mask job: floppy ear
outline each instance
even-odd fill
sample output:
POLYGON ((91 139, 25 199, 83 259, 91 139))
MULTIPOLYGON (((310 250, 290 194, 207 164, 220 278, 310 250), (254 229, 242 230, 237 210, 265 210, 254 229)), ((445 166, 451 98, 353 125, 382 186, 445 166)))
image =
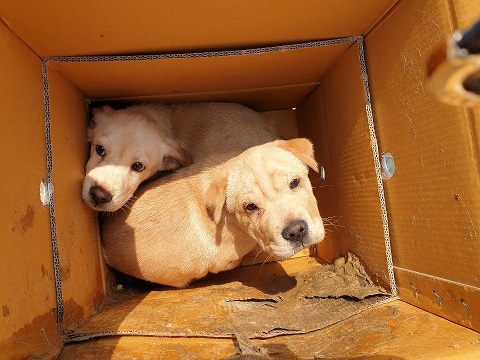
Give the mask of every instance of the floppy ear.
POLYGON ((111 106, 107 105, 102 105, 104 106, 92 108, 92 116, 95 117, 103 113, 109 113, 114 111, 114 110, 111 106))
POLYGON ((277 140, 272 143, 276 146, 282 148, 290 152, 294 155, 305 164, 311 168, 318 173, 319 171, 317 162, 314 158, 314 154, 313 145, 309 139, 303 138, 296 138, 291 140, 277 140))
POLYGON ((227 176, 223 176, 222 178, 216 179, 212 182, 207 190, 205 197, 205 202, 207 211, 209 215, 217 225, 220 221, 223 208, 226 202, 226 198, 227 176))
POLYGON ((175 170, 181 167, 185 167, 190 165, 194 162, 192 157, 190 153, 185 149, 181 145, 174 141, 169 141, 167 145, 169 148, 168 153, 164 156, 163 161, 163 166, 165 170, 175 170))
POLYGON ((99 122, 101 121, 101 115, 104 114, 109 113, 114 111, 115 110, 108 105, 104 105, 104 106, 92 108, 91 110, 92 116, 89 120, 88 126, 87 129, 87 137, 89 142, 91 142, 93 137, 94 130, 99 122))
POLYGON ((96 126, 96 122, 92 119, 90 119, 89 122, 87 129, 87 141, 91 143, 93 139, 94 130, 96 126))

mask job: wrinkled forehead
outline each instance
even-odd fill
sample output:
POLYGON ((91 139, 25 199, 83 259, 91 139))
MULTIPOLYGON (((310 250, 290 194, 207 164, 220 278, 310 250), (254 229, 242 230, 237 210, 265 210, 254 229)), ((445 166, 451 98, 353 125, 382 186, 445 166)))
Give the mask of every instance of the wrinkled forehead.
POLYGON ((307 166, 291 153, 282 149, 273 147, 271 148, 261 148, 261 151, 252 151, 248 153, 248 156, 244 156, 240 166, 233 172, 229 178, 229 184, 238 191, 245 193, 252 192, 261 192, 265 196, 272 197, 281 190, 288 188, 288 183, 294 178, 307 175, 308 171, 307 166))
POLYGON ((306 165, 301 162, 297 157, 290 152, 281 148, 272 146, 259 147, 251 149, 243 159, 243 164, 251 171, 254 176, 259 177, 266 175, 270 177, 275 174, 280 175, 282 174, 287 175, 293 173, 304 173, 308 171, 306 165))

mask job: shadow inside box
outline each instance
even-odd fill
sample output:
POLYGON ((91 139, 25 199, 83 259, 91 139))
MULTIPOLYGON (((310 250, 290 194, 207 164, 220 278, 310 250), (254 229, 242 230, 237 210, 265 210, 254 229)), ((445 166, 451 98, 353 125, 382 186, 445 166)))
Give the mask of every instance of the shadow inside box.
POLYGON ((109 295, 95 315, 85 321, 75 329, 68 329, 67 342, 76 342, 105 336, 136 335, 179 337, 197 336, 212 337, 234 337, 235 330, 230 313, 229 302, 242 301, 246 299, 270 303, 272 297, 294 289, 296 285, 295 276, 290 276, 280 264, 274 262, 261 265, 244 266, 217 274, 211 274, 180 289, 161 285, 134 278, 111 269, 109 295))
POLYGON ((211 286, 220 286, 220 285, 240 283, 246 286, 255 288, 266 295, 276 295, 291 290, 298 284, 295 275, 289 275, 280 263, 275 261, 261 264, 247 265, 240 266, 231 270, 225 271, 215 274, 210 273, 203 278, 195 280, 183 288, 179 289, 142 280, 124 274, 113 269, 115 286, 119 289, 134 289, 140 292, 145 291, 163 291, 187 289, 196 289, 211 286))

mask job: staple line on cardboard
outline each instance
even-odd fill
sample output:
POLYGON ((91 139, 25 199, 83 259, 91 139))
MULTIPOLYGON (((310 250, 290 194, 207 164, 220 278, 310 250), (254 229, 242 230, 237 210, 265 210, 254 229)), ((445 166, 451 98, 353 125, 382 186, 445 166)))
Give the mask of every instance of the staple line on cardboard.
POLYGON ((57 239, 56 222, 54 202, 53 184, 52 177, 53 164, 51 135, 50 112, 49 93, 47 67, 47 61, 43 59, 42 64, 43 92, 44 100, 45 139, 46 143, 47 182, 47 188, 49 192, 49 203, 50 223, 52 248, 54 267, 54 277, 56 293, 57 320, 57 324, 62 335, 64 331, 63 325, 64 315, 64 310, 61 278, 60 273, 60 263, 58 245, 57 239))
MULTIPOLYGON (((104 62, 178 59, 205 58, 251 55, 311 48, 335 45, 351 42, 357 42, 366 103, 366 109, 378 187, 381 210, 389 278, 392 296, 385 300, 372 303, 368 308, 376 306, 397 299, 397 288, 394 273, 394 269, 391 251, 387 211, 385 201, 378 146, 375 130, 363 44, 363 36, 351 36, 347 37, 286 45, 240 50, 188 53, 148 55, 90 56, 46 57, 42 59, 43 91, 44 98, 47 174, 47 183, 53 190, 52 175, 53 163, 51 134, 49 92, 47 66, 49 61, 64 62, 104 62)), ((57 320, 61 333, 64 334, 63 322, 64 318, 64 309, 60 271, 60 262, 57 238, 56 222, 53 191, 49 197, 50 217, 55 286, 56 290, 57 320)))
POLYGON ((359 37, 357 41, 361 69, 365 94, 366 106, 366 110, 370 134, 371 144, 374 160, 375 169, 377 178, 378 190, 382 215, 382 219, 386 252, 388 272, 389 276, 392 295, 397 297, 397 288, 395 279, 391 246, 389 228, 388 216, 385 197, 379 153, 378 144, 375 131, 375 127, 372 108, 368 79, 368 75, 366 67, 365 56, 363 42, 363 37, 359 37))
POLYGON ((293 50, 304 49, 342 44, 344 43, 357 41, 363 38, 360 36, 353 36, 348 37, 295 44, 240 50, 219 51, 209 52, 186 53, 149 55, 124 55, 86 56, 49 57, 43 58, 44 62, 52 61, 63 62, 104 62, 127 61, 163 60, 170 59, 210 58, 215 57, 241 56, 289 50, 293 50))
POLYGON ((476 291, 480 292, 480 288, 475 286, 466 284, 443 278, 423 273, 412 270, 411 270, 396 266, 394 266, 394 269, 402 271, 420 276, 430 278, 430 279, 439 281, 447 283, 461 287, 463 287, 476 291))

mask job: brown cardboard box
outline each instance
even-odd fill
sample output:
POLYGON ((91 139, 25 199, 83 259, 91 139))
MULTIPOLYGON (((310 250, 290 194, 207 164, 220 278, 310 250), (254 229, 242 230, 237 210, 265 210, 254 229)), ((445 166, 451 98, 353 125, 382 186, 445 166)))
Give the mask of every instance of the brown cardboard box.
MULTIPOLYGON (((99 102, 170 101, 236 101, 264 112, 286 137, 304 136, 314 140, 317 160, 325 171, 325 183, 314 177, 315 191, 323 217, 332 219, 327 238, 316 250, 280 264, 265 265, 262 277, 299 274, 320 264, 313 258, 330 262, 349 251, 356 254, 374 281, 392 292, 391 302, 374 307, 326 328, 302 334, 243 341, 267 350, 272 358, 390 358, 395 359, 446 358, 477 359, 480 355, 480 159, 480 108, 466 109, 442 104, 427 90, 426 62, 436 46, 455 30, 466 28, 480 17, 480 2, 429 0, 358 0, 354 2, 268 1, 100 1, 64 2, 56 0, 47 2, 3 1, 0 5, 0 92, 2 159, 0 176, 2 183, 0 278, 0 352, 4 358, 73 358, 82 354, 83 358, 228 358, 243 343, 238 338, 120 330, 125 322, 141 327, 153 321, 149 314, 162 303, 167 317, 185 326, 199 323, 199 306, 174 307, 179 292, 151 290, 125 300, 109 282, 110 271, 103 263, 96 215, 81 201, 80 192, 87 156, 86 129, 89 105, 99 102), (382 178, 379 155, 389 151, 395 159, 395 175, 390 179, 382 178), (92 342, 70 336, 86 324, 95 324, 102 335, 92 342), (47 206, 40 201, 39 187, 42 182, 47 189, 47 206), (362 67, 362 47, 367 67, 362 67), (117 330, 106 334, 114 323, 117 330)), ((257 277, 259 268, 246 265, 234 272, 237 280, 257 277)), ((209 300, 202 287, 219 280, 214 277, 183 293, 209 300)))

